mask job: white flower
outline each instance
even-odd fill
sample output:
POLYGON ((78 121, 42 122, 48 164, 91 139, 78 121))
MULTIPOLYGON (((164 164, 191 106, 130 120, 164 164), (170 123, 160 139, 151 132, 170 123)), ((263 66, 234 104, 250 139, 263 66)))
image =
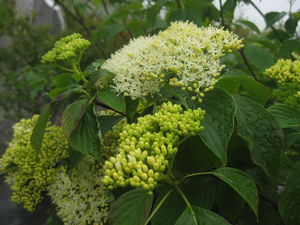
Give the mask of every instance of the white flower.
POLYGON ((115 87, 116 91, 135 98, 146 96, 159 92, 160 87, 166 83, 186 89, 190 91, 194 91, 199 97, 203 96, 203 92, 209 91, 215 84, 216 80, 224 66, 220 64, 220 58, 226 51, 230 52, 233 49, 238 49, 242 47, 241 40, 235 35, 221 28, 211 27, 198 28, 195 24, 186 22, 173 22, 169 28, 161 32, 157 35, 149 37, 141 37, 130 41, 130 43, 117 52, 103 64, 102 68, 108 70, 116 75, 114 79, 115 87))

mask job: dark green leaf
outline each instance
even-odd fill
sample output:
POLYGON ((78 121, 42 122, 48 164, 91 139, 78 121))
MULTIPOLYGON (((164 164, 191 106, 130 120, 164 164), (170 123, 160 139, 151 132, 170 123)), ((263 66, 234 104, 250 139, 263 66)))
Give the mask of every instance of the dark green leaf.
POLYGON ((233 131, 234 127, 234 117, 236 109, 235 103, 232 97, 226 92, 221 89, 217 88, 212 91, 208 92, 205 96, 203 100, 203 109, 206 111, 205 118, 202 124, 205 129, 201 132, 200 136, 202 140, 208 147, 221 161, 224 166, 226 165, 227 161, 227 146, 233 131))
POLYGON ((294 50, 297 44, 297 41, 295 40, 285 40, 282 44, 279 50, 278 54, 278 58, 284 58, 288 59, 289 58, 291 54, 294 50))
POLYGON ((88 65, 85 69, 84 72, 88 74, 92 74, 93 73, 100 69, 100 68, 104 61, 103 59, 98 59, 88 65))
POLYGON ((231 224, 224 219, 224 218, 213 212, 212 211, 201 208, 194 206, 192 208, 193 212, 188 208, 185 209, 185 210, 175 223, 175 225, 229 225, 231 224))
POLYGON ((153 199, 153 195, 149 195, 145 190, 140 189, 136 189, 127 192, 122 195, 111 205, 110 216, 110 225, 143 225, 147 218, 150 212, 152 205, 153 199))
POLYGON ((274 63, 273 57, 271 53, 260 47, 253 45, 247 44, 245 47, 244 51, 245 55, 251 64, 255 66, 258 70, 262 72, 267 68, 273 65, 274 63))
POLYGON ((236 115, 237 121, 237 129, 238 135, 242 137, 247 143, 250 151, 252 161, 256 164, 260 166, 269 177, 271 181, 275 183, 277 179, 279 169, 280 157, 282 146, 283 134, 277 122, 269 112, 260 105, 256 103, 251 100, 241 96, 236 96, 235 99, 237 106, 237 111, 236 115))
POLYGON ((225 18, 229 20, 229 21, 233 21, 232 20, 234 16, 234 13, 236 6, 237 1, 235 0, 228 0, 224 3, 223 8, 225 18))
POLYGON ((237 21, 239 23, 249 28, 254 31, 258 34, 260 34, 260 31, 258 27, 253 23, 250 21, 241 19, 237 21))
POLYGON ((291 34, 294 34, 296 30, 298 23, 298 19, 296 18, 291 18, 291 17, 285 22, 284 26, 286 31, 291 34))
POLYGON ((68 136, 69 136, 74 129, 75 129, 82 117, 86 111, 88 104, 88 99, 80 99, 82 100, 78 100, 69 105, 64 111, 62 115, 62 119, 61 120, 62 126, 67 137, 68 136))
POLYGON ((58 88, 66 88, 68 86, 77 84, 76 83, 76 82, 70 74, 62 74, 58 76, 53 79, 54 85, 58 88))
POLYGON ((285 128, 294 127, 300 126, 300 111, 297 109, 291 106, 281 104, 277 104, 268 108, 268 111, 275 117, 279 124, 281 128, 285 128))
POLYGON ((69 169, 73 169, 81 160, 84 156, 84 154, 78 151, 71 149, 70 148, 69 154, 68 161, 67 159, 67 164, 69 169))
MULTIPOLYGON (((185 204, 182 198, 177 191, 174 190, 161 206, 158 210, 153 217, 151 221, 151 225, 173 225, 185 209, 185 204)), ((165 190, 160 190, 161 188, 159 190, 158 197, 156 201, 156 203, 160 202, 161 200, 169 189, 165 190)))
POLYGON ((217 181, 212 177, 208 177, 198 176, 200 177, 195 177, 191 179, 186 183, 180 185, 181 190, 182 190, 191 204, 195 206, 207 209, 211 209, 213 206, 214 202, 216 198, 217 189, 216 188, 217 186, 215 181, 217 181))
POLYGON ((31 138, 30 140, 32 148, 36 150, 36 151, 40 151, 44 135, 47 125, 49 117, 51 113, 51 105, 47 105, 44 109, 42 113, 40 115, 36 123, 32 132, 31 138))
POLYGON ((93 156, 96 160, 100 160, 101 154, 101 150, 100 141, 99 134, 98 136, 99 130, 96 115, 95 116, 93 106, 90 105, 82 117, 78 122, 78 124, 75 129, 71 132, 70 137, 70 143, 72 147, 76 150, 89 155, 93 156))
POLYGON ((98 95, 99 99, 107 105, 116 110, 123 113, 126 113, 126 105, 125 98, 121 95, 119 95, 115 92, 114 92, 112 88, 108 87, 105 88, 98 92, 98 95))
POLYGON ((287 225, 299 225, 300 223, 300 175, 299 177, 300 171, 300 162, 298 162, 294 167, 288 178, 287 183, 285 187, 285 189, 279 200, 279 210, 286 224, 287 225))
POLYGON ((213 154, 211 150, 206 147, 206 146, 201 140, 200 136, 195 136, 188 139, 179 146, 179 150, 176 156, 173 169, 174 169, 174 173, 178 174, 178 176, 182 176, 186 174, 204 171, 206 171, 214 168, 220 164, 220 160, 213 154))
POLYGON ((230 94, 235 95, 240 95, 245 96, 263 105, 264 105, 267 100, 272 96, 272 92, 271 90, 260 83, 256 81, 252 78, 248 76, 240 75, 233 75, 231 76, 222 76, 218 81, 217 86, 222 88, 229 92, 230 94))
POLYGON ((285 140, 284 138, 285 144, 285 149, 289 149, 296 141, 300 140, 300 132, 296 132, 294 133, 290 133, 292 134, 285 135, 285 140))
POLYGON ((197 13, 190 9, 180 9, 172 12, 171 13, 168 18, 168 22, 179 21, 188 21, 193 22, 198 25, 200 26, 202 25, 202 21, 200 17, 197 13))
POLYGON ((132 122, 134 120, 136 113, 139 101, 140 100, 133 100, 129 97, 127 97, 125 98, 126 102, 126 114, 129 120, 129 122, 132 122))
POLYGON ((217 190, 217 200, 218 206, 221 210, 221 214, 230 221, 235 221, 245 204, 245 202, 241 196, 234 190, 228 185, 220 182, 220 183, 217 190))
POLYGON ((106 133, 108 131, 123 118, 125 117, 119 116, 99 116, 98 118, 100 122, 101 126, 101 131, 102 135, 106 133))
POLYGON ((258 216, 258 194, 256 186, 254 181, 251 177, 251 176, 240 170, 232 168, 221 168, 211 173, 216 176, 226 183, 236 191, 249 205, 251 209, 252 209, 256 216, 258 216))
POLYGON ((265 15, 265 20, 268 27, 272 26, 275 23, 283 18, 286 14, 285 12, 270 12, 265 15))

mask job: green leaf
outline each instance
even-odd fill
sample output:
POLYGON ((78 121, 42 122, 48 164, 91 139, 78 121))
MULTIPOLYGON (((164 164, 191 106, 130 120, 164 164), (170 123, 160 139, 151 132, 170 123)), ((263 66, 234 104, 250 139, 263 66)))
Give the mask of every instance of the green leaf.
POLYGON ((233 95, 240 95, 245 96, 263 105, 264 105, 267 100, 272 96, 272 92, 271 90, 260 83, 256 81, 252 78, 248 76, 242 75, 233 75, 229 76, 223 76, 218 80, 217 87, 220 87, 224 89, 233 95))
POLYGON ((185 141, 179 146, 179 150, 176 155, 173 168, 175 175, 182 176, 186 174, 204 171, 210 170, 220 165, 220 161, 215 155, 201 140, 200 135, 189 138, 185 141))
POLYGON ((101 131, 102 135, 106 133, 108 131, 116 124, 122 119, 125 117, 119 116, 99 116, 98 118, 100 122, 101 126, 101 131))
POLYGON ((275 117, 279 124, 281 128, 287 128, 300 126, 300 111, 297 109, 291 106, 282 104, 277 104, 268 108, 268 111, 275 117))
POLYGON ((96 159, 96 160, 100 160, 101 152, 101 148, 99 134, 98 136, 99 130, 96 115, 94 114, 94 110, 92 105, 90 105, 78 123, 78 124, 75 129, 71 132, 70 137, 70 143, 72 147, 76 150, 86 154, 90 155, 96 159))
POLYGON ((258 34, 260 34, 260 31, 258 27, 253 23, 251 21, 240 19, 241 20, 237 20, 237 22, 247 27, 252 30, 258 34))
POLYGON ((285 135, 284 143, 285 141, 285 149, 289 149, 293 144, 299 140, 300 140, 300 132, 294 132, 296 133, 292 133, 287 135, 285 135))
POLYGON ((181 190, 182 190, 190 203, 195 206, 207 209, 211 209, 213 206, 216 198, 217 190, 216 180, 212 177, 207 177, 200 176, 187 180, 189 181, 180 185, 181 190))
POLYGON ((82 100, 78 100, 69 105, 64 111, 62 115, 61 123, 64 130, 65 135, 69 137, 71 133, 76 127, 83 116, 87 109, 88 103, 88 99, 80 99, 82 100))
POLYGON ((212 211, 201 208, 194 206, 193 205, 192 210, 192 211, 188 208, 185 209, 185 210, 175 223, 175 225, 229 225, 231 224, 224 219, 224 218, 213 212, 212 211))
POLYGON ((120 112, 125 113, 126 113, 126 105, 125 98, 121 95, 119 95, 113 91, 113 89, 109 87, 107 87, 98 92, 98 96, 100 100, 110 107, 120 112))
MULTIPOLYGON (((151 225, 162 225, 160 224, 167 225, 173 225, 185 209, 185 204, 182 198, 179 194, 178 192, 173 190, 173 191, 163 203, 155 214, 151 220, 151 225)), ((154 209, 156 206, 170 189, 169 187, 164 187, 164 186, 157 189, 158 193, 158 197, 155 202, 154 209)))
POLYGON ((175 21, 189 21, 193 22, 198 25, 200 26, 202 25, 202 21, 200 17, 197 13, 190 9, 181 9, 173 11, 172 11, 167 20, 169 23, 175 21))
POLYGON ((298 23, 298 19, 296 18, 291 17, 285 22, 284 26, 286 31, 291 34, 294 34, 296 30, 298 23))
POLYGON ((217 88, 212 91, 208 92, 205 96, 203 100, 203 108, 206 111, 205 118, 202 124, 205 128, 200 134, 201 139, 205 144, 221 161, 224 166, 226 165, 227 161, 227 146, 233 131, 234 127, 234 117, 236 110, 236 106, 234 101, 232 97, 228 93, 221 89, 217 88))
POLYGON ((43 111, 40 115, 33 129, 32 134, 30 140, 32 148, 36 150, 36 151, 40 151, 44 135, 47 125, 49 117, 51 113, 51 106, 50 104, 46 106, 43 111))
POLYGON ((226 18, 227 19, 230 21, 232 21, 232 20, 234 16, 234 12, 236 7, 237 1, 235 0, 228 0, 224 3, 223 8, 223 10, 225 15, 224 15, 226 18))
POLYGON ((153 195, 149 195, 145 190, 140 189, 136 189, 127 192, 120 196, 111 206, 110 214, 109 216, 111 225, 143 225, 147 218, 150 212, 152 205, 153 199, 153 195))
POLYGON ((299 177, 300 171, 300 162, 299 162, 293 167, 292 171, 289 176, 284 191, 280 197, 278 207, 279 205, 279 210, 286 225, 296 225, 300 224, 300 175, 299 177))
POLYGON ((76 167, 76 166, 81 160, 84 156, 85 155, 81 152, 75 150, 74 151, 71 147, 69 151, 69 156, 67 160, 68 169, 72 169, 76 167))
POLYGON ((235 99, 237 106, 237 111, 236 115, 237 123, 237 131, 238 135, 244 139, 247 143, 248 147, 250 151, 252 161, 257 165, 261 167, 268 176, 273 183, 275 183, 277 179, 279 170, 280 156, 282 148, 283 133, 279 126, 277 122, 269 112, 264 108, 260 105, 256 103, 251 100, 241 96, 236 96, 235 99))
POLYGON ((278 58, 284 58, 288 59, 289 58, 291 54, 294 50, 296 48, 297 42, 296 40, 285 40, 282 44, 279 50, 278 54, 278 58))
POLYGON ((250 63, 256 67, 260 72, 262 72, 267 68, 273 65, 274 63, 273 57, 271 53, 260 47, 253 45, 247 44, 244 49, 245 56, 246 56, 250 63))
POLYGON ((133 122, 135 118, 136 113, 139 101, 140 100, 132 100, 130 97, 126 97, 125 99, 126 103, 126 114, 129 120, 129 122, 133 122))
POLYGON ((227 168, 220 168, 215 171, 211 173, 226 183, 232 188, 248 203, 250 207, 253 211, 256 216, 258 217, 258 194, 256 186, 254 181, 251 177, 251 176, 244 172, 240 170, 226 167, 227 168))
POLYGON ((54 85, 58 88, 66 88, 68 86, 75 85, 76 83, 76 82, 70 74, 62 74, 58 76, 53 79, 54 85))
POLYGON ((245 204, 245 202, 241 196, 234 190, 228 185, 220 182, 220 183, 217 190, 217 200, 218 207, 221 211, 220 214, 230 221, 236 221, 237 218, 245 204))
POLYGON ((268 27, 272 26, 275 23, 283 18, 286 14, 285 12, 270 12, 265 15, 265 20, 268 27))

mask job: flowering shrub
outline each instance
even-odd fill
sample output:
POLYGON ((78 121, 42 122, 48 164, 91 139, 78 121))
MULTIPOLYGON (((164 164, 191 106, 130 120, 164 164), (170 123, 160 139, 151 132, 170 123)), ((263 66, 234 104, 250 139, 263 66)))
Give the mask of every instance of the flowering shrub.
POLYGON ((23 120, 16 124, 14 137, 0 163, 0 172, 4 173, 13 191, 12 200, 23 205, 27 210, 32 211, 45 194, 49 196, 61 224, 164 225, 236 224, 241 225, 274 224, 299 225, 300 202, 299 198, 300 174, 299 133, 300 122, 299 101, 299 63, 296 53, 290 52, 292 60, 277 56, 275 64, 273 55, 256 43, 252 45, 224 27, 199 26, 192 22, 177 21, 170 23, 169 27, 153 35, 134 38, 126 45, 105 60, 97 60, 83 68, 81 61, 91 43, 78 34, 69 35, 56 42, 53 49, 42 57, 42 62, 55 64, 64 72, 55 78, 56 87, 48 93, 52 100, 39 117, 23 120), (61 118, 61 126, 50 125, 48 121, 52 113, 61 118), (57 103, 65 107, 62 115, 56 115, 57 103))

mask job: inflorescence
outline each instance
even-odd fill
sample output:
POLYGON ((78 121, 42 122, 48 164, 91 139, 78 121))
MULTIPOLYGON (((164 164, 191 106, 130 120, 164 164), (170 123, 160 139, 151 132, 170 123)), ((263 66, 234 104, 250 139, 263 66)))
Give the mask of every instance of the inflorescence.
POLYGON ((88 48, 91 44, 88 40, 82 38, 82 34, 75 33, 73 34, 65 37, 56 42, 54 48, 47 53, 42 57, 42 62, 45 63, 52 63, 58 61, 68 61, 74 59, 82 54, 83 51, 88 48))
POLYGON ((300 61, 298 60, 293 61, 289 59, 279 59, 276 64, 266 70, 265 74, 272 79, 275 80, 278 85, 278 87, 273 93, 274 98, 279 102, 294 106, 299 108, 300 102, 300 61))
POLYGON ((194 93, 193 99, 201 99, 205 93, 213 88, 220 73, 224 66, 220 64, 220 58, 226 52, 230 52, 234 49, 238 49, 243 46, 241 40, 234 34, 221 28, 212 27, 212 26, 200 28, 193 23, 183 22, 173 22, 169 28, 156 35, 148 37, 140 37, 133 40, 113 55, 103 64, 102 68, 106 69, 115 74, 114 81, 116 91, 133 98, 138 98, 154 94, 159 92, 160 87, 167 83, 171 85, 176 86, 194 93))
POLYGON ((106 161, 104 165, 105 176, 102 180, 110 189, 119 186, 123 187, 129 185, 136 187, 141 187, 150 191, 156 187, 158 181, 163 178, 170 162, 178 150, 177 148, 181 138, 195 135, 203 129, 201 125, 205 112, 199 108, 195 110, 190 109, 183 111, 182 106, 168 102, 162 104, 160 109, 154 114, 138 118, 137 122, 125 125, 120 135, 118 154, 106 161))
POLYGON ((68 172, 66 170, 62 170, 57 176, 57 180, 48 187, 48 192, 52 200, 57 205, 57 214, 63 221, 65 225, 84 225, 88 224, 101 225, 107 224, 109 205, 109 197, 106 186, 101 181, 103 175, 103 171, 93 158, 86 156, 74 169, 68 172))
POLYGON ((68 143, 64 135, 62 128, 57 126, 52 125, 49 123, 46 129, 43 140, 40 152, 38 152, 34 149, 31 146, 30 140, 33 129, 38 119, 38 114, 29 119, 23 119, 14 125, 14 133, 13 138, 9 144, 8 148, 0 160, 0 173, 6 173, 6 182, 11 185, 12 192, 12 201, 22 204, 27 211, 33 211, 42 198, 42 194, 46 189, 47 185, 51 184, 55 180, 57 172, 57 163, 68 156, 68 143))

